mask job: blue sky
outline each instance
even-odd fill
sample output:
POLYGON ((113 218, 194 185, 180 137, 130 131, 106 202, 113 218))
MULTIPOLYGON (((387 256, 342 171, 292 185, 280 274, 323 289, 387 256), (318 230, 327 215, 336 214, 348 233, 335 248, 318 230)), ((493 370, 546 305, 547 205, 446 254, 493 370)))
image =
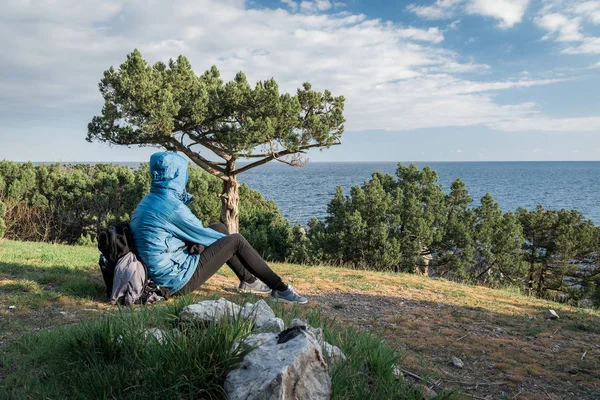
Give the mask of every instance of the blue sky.
POLYGON ((242 69, 252 82, 274 77, 283 91, 293 92, 306 80, 319 90, 327 89, 346 97, 346 132, 341 146, 308 154, 312 161, 410 161, 551 160, 600 160, 600 0, 434 0, 412 1, 368 0, 255 1, 233 0, 180 0, 148 2, 141 0, 30 0, 5 3, 0 19, 0 159, 46 161, 144 161, 156 149, 115 147, 85 141, 88 121, 101 110, 102 102, 97 86, 103 71, 112 65, 118 66, 135 47, 151 62, 164 61, 182 54, 188 57, 199 74, 216 64, 225 79, 230 79, 242 69))

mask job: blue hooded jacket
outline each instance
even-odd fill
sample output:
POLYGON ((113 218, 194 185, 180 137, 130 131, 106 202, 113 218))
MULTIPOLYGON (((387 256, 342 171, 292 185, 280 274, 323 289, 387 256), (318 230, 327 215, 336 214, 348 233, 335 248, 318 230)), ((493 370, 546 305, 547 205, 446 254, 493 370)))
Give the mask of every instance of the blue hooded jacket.
POLYGON ((152 154, 150 161, 151 185, 150 192, 141 201, 132 215, 130 225, 137 252, 146 265, 151 279, 159 286, 169 288, 172 293, 177 292, 190 280, 196 269, 200 255, 189 255, 186 243, 197 243, 208 246, 225 235, 208 228, 204 228, 202 223, 185 204, 192 202, 192 196, 185 191, 188 178, 188 161, 178 153, 166 152, 152 154))

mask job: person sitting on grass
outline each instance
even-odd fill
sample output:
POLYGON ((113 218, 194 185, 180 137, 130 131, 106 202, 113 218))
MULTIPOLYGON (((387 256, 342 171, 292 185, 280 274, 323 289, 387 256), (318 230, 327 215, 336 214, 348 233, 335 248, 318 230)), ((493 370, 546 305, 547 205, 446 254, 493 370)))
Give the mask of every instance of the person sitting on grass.
POLYGON ((147 267, 150 278, 160 287, 169 289, 170 293, 189 293, 197 289, 212 276, 226 263, 234 272, 240 280, 239 287, 240 291, 267 294, 278 300, 303 304, 309 302, 306 298, 297 294, 293 287, 285 284, 282 280, 267 264, 241 234, 229 234, 225 225, 220 223, 204 228, 202 222, 185 206, 191 202, 192 197, 186 190, 188 178, 188 162, 183 156, 172 152, 159 152, 150 157, 151 190, 140 202, 132 215, 130 225, 135 246, 138 254, 147 267))

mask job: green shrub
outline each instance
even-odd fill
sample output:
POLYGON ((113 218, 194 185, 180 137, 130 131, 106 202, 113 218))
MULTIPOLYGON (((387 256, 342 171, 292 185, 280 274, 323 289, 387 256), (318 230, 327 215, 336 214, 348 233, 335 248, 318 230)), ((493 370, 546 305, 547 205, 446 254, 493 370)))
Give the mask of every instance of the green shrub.
MULTIPOLYGON (((137 169, 111 164, 81 165, 45 165, 35 166, 31 163, 19 164, 8 161, 0 161, 0 238, 6 229, 6 220, 10 221, 7 237, 15 240, 58 242, 72 244, 95 245, 98 230, 122 221, 127 221, 137 205, 150 188, 149 164, 143 164, 137 169), (2 201, 10 202, 10 214, 4 217, 2 201)), ((291 229, 289 222, 282 217, 274 202, 268 202, 257 192, 242 184, 240 188, 240 213, 241 231, 262 255, 273 260, 284 260, 289 252, 291 229)), ((207 225, 219 221, 221 203, 220 196, 222 184, 219 179, 198 168, 189 167, 188 191, 195 197, 190 209, 207 225)))
POLYGON ((5 217, 6 212, 6 208, 5 204, 1 201, 0 202, 0 238, 1 240, 4 236, 6 231, 6 225, 4 217, 5 217))

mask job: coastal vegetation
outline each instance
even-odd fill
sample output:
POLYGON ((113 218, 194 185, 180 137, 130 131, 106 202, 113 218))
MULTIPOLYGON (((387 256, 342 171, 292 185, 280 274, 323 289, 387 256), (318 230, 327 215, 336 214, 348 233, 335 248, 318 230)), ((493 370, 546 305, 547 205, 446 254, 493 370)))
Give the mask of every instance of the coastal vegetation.
POLYGON ((186 57, 180 56, 166 64, 159 62, 151 66, 143 58, 139 51, 135 49, 117 71, 112 67, 105 72, 99 88, 105 102, 101 115, 94 117, 88 126, 87 141, 96 140, 118 145, 149 145, 160 146, 168 150, 180 151, 201 168, 220 179, 222 188, 220 195, 221 203, 220 218, 233 234, 239 230, 239 199, 237 175, 250 169, 274 160, 295 166, 304 164, 301 154, 309 148, 326 148, 340 143, 344 128, 343 112, 345 99, 341 96, 335 97, 327 89, 323 93, 312 90, 311 83, 305 82, 295 95, 280 94, 278 85, 273 78, 259 82, 252 89, 243 72, 239 72, 232 81, 225 83, 221 80, 219 71, 215 66, 198 77, 186 57), (199 146, 223 161, 213 162, 200 154, 199 146), (235 163, 239 158, 253 161, 239 168, 235 163))
MULTIPOLYGON (((306 227, 293 225, 281 215, 276 205, 245 185, 240 186, 240 230, 264 257, 272 261, 287 261, 303 264, 341 265, 378 271, 419 273, 451 280, 494 287, 519 287, 527 294, 573 302, 598 300, 600 230, 576 210, 548 210, 540 206, 533 210, 520 209, 504 213, 490 194, 486 194, 478 203, 474 202, 462 181, 456 179, 447 193, 438 182, 437 173, 426 166, 421 171, 414 165, 399 165, 395 176, 377 172, 367 181, 352 188, 347 196, 339 186, 327 209, 327 216, 322 220, 312 218, 306 227)), ((8 239, 65 243, 93 244, 99 228, 126 220, 149 188, 150 182, 147 164, 134 169, 116 165, 48 165, 18 164, 3 160, 0 164, 0 232, 5 225, 8 239)), ((190 167, 188 189, 196 200, 189 207, 206 224, 219 221, 221 184, 219 179, 198 168, 190 167)))

